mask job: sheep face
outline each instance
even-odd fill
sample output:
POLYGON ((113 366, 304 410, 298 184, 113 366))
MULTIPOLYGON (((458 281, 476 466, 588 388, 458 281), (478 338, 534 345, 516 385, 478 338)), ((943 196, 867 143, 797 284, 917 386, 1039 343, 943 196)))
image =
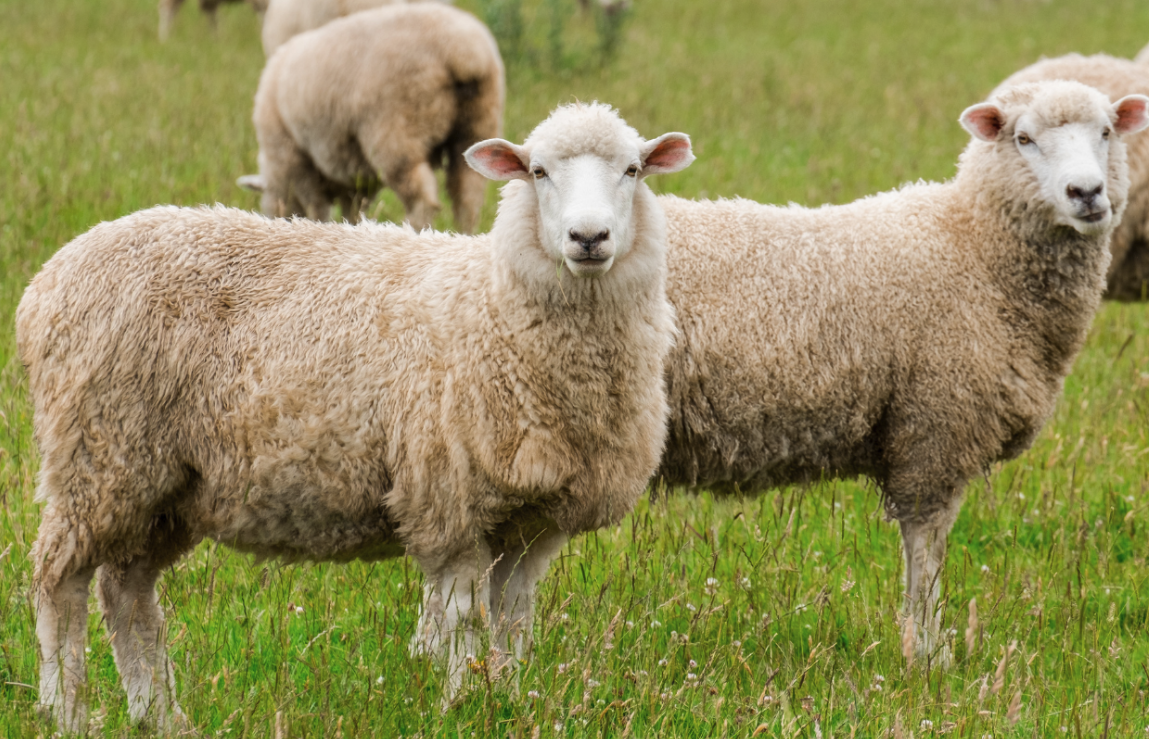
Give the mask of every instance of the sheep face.
POLYGON ((605 105, 563 107, 539 127, 522 147, 496 138, 473 145, 465 155, 471 166, 486 177, 497 180, 522 179, 532 184, 538 205, 539 243, 550 261, 563 264, 576 277, 597 277, 606 274, 630 249, 634 239, 633 207, 643 178, 651 174, 673 172, 687 167, 693 159, 689 138, 682 133, 669 133, 646 142, 605 105), (586 128, 571 129, 571 117, 586 128), (557 119, 565 128, 558 130, 557 119))
POLYGON ((1149 99, 1141 95, 1130 95, 1112 104, 1100 93, 1083 85, 1068 82, 1057 86, 1069 89, 1052 91, 1047 88, 1036 93, 1025 86, 1006 91, 1001 99, 969 107, 961 116, 961 124, 978 139, 996 144, 1001 155, 1018 157, 1053 213, 1054 223, 1074 229, 1084 235, 1103 234, 1113 225, 1113 208, 1109 195, 1111 135, 1135 133, 1149 124, 1146 112, 1149 99))

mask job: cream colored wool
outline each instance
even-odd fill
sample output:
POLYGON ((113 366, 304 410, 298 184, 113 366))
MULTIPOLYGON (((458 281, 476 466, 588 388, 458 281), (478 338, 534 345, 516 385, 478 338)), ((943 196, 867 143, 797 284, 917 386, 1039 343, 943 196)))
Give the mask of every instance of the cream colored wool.
MULTIPOLYGON (((185 0, 159 0, 158 10, 159 14, 159 39, 166 40, 169 36, 174 19, 185 0)), ((216 11, 220 5, 246 1, 259 14, 264 14, 268 6, 268 0, 198 0, 201 11, 208 15, 209 20, 213 27, 217 24, 216 11)))
MULTIPOLYGON (((900 522, 907 559, 907 593, 918 650, 945 659, 935 610, 945 541, 968 480, 1026 449, 1051 412, 1099 302, 1108 260, 1108 232, 1090 237, 1051 222, 1052 211, 1011 138, 1017 117, 1028 108, 1041 111, 1046 120, 1076 120, 1079 112, 1097 116, 1099 93, 1074 83, 1049 83, 1001 93, 1008 120, 999 143, 973 140, 962 154, 956 179, 943 184, 920 183, 844 205, 818 208, 775 207, 742 200, 696 202, 660 196, 668 220, 668 294, 676 309, 681 336, 668 361, 669 437, 657 476, 671 486, 751 494, 787 484, 866 475, 878 482, 889 514, 900 522)), ((1121 214, 1128 185, 1124 146, 1114 135, 1109 144, 1108 189, 1115 219, 1121 214)))
POLYGON ((267 6, 261 33, 262 44, 266 56, 270 58, 276 49, 292 37, 306 31, 321 27, 333 20, 358 12, 407 1, 405 0, 270 0, 267 6))
MULTIPOLYGON (((83 653, 88 582, 94 573, 134 719, 145 717, 166 729, 182 725, 153 585, 159 574, 205 537, 257 555, 292 560, 372 560, 409 554, 434 584, 456 559, 495 580, 483 616, 508 608, 500 592, 527 545, 537 541, 547 555, 522 565, 542 569, 567 536, 615 523, 633 507, 662 453, 667 412, 662 364, 675 336, 673 313, 665 297, 665 221, 651 190, 637 182, 631 221, 633 244, 603 277, 576 280, 540 247, 539 206, 532 182, 507 183, 492 233, 471 238, 369 223, 356 226, 274 219, 226 208, 155 208, 99 225, 62 248, 32 281, 17 311, 17 345, 29 379, 42 462, 38 497, 45 509, 33 555, 43 664, 41 702, 53 708, 66 731, 84 726, 83 653)), ((523 144, 558 161, 582 154, 623 155, 642 139, 604 105, 562 107, 523 144)))
MULTIPOLYGON (((1107 275, 1107 298, 1122 300, 1143 300, 1149 297, 1149 133, 1143 132, 1127 138, 1130 186, 1127 209, 1121 223, 1115 231, 1111 243, 1112 258, 1107 275)), ((1143 51, 1136 62, 1100 54, 1087 57, 1075 54, 1040 61, 1010 76, 999 86, 999 90, 1018 83, 1058 79, 1075 80, 1094 87, 1115 99, 1131 94, 1149 94, 1149 63, 1142 61, 1143 51)))
POLYGON ((302 215, 326 221, 332 201, 338 198, 348 219, 356 220, 361 201, 373 197, 383 185, 392 188, 404 204, 409 221, 417 230, 429 226, 440 207, 434 170, 446 161, 448 193, 451 197, 456 228, 465 234, 474 230, 483 201, 486 181, 467 166, 461 154, 472 144, 501 134, 505 93, 503 65, 494 38, 482 23, 466 12, 438 3, 398 4, 365 11, 291 38, 267 62, 256 94, 253 120, 259 144, 259 166, 263 184, 262 211, 268 215, 302 215))

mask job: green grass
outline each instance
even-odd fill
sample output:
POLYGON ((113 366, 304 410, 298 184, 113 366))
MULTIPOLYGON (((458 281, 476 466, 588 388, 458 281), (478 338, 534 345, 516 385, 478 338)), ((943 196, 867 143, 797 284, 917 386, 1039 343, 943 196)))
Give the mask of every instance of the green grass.
MULTIPOLYGON (((287 736, 533 736, 749 736, 1074 736, 1146 736, 1149 714, 1149 305, 1106 305, 1100 314, 1053 418, 1029 452, 971 485, 954 533, 945 575, 946 625, 956 628, 954 668, 904 671, 897 622, 901 594, 899 537, 866 481, 825 483, 742 501, 679 497, 641 505, 621 526, 573 541, 541 588, 536 651, 513 684, 480 685, 458 708, 440 717, 438 672, 405 652, 421 593, 421 578, 410 562, 281 568, 204 544, 161 581, 183 705, 205 736, 274 736, 277 720, 287 736), (972 652, 964 642, 968 603, 976 597, 980 621, 972 652), (1001 658, 1015 641, 998 690, 993 690, 1001 658)), ((766 202, 843 202, 911 180, 949 178, 966 138, 955 118, 1009 73, 1044 54, 1103 51, 1130 56, 1149 40, 1149 5, 1142 2, 847 0, 637 0, 616 59, 611 65, 526 63, 510 67, 506 135, 518 141, 557 103, 576 99, 609 101, 647 136, 678 129, 692 134, 699 160, 685 172, 657 180, 655 187, 692 197, 744 196, 766 202)), ((14 349, 12 314, 28 279, 61 244, 97 223, 156 203, 257 205, 233 180, 256 169, 250 105, 262 63, 256 20, 246 7, 225 7, 214 36, 192 6, 184 9, 166 46, 155 40, 156 16, 152 0, 0 2, 0 435, 0 736, 50 735, 34 713, 37 676, 28 555, 40 514, 32 495, 37 463, 25 382, 14 349)), ((134 736, 101 623, 92 615, 89 670, 95 707, 107 736, 134 736)), ((567 53, 578 56, 594 41, 593 20, 576 16, 563 39, 567 53)), ((400 215, 390 195, 377 210, 383 218, 400 215)), ((527 25, 535 49, 551 30, 527 25)), ((483 227, 493 218, 494 190, 490 190, 483 227)))

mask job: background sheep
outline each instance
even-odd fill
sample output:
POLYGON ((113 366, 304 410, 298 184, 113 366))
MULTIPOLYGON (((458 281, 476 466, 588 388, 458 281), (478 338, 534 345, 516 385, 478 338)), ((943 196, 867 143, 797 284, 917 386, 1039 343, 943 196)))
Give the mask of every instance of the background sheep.
POLYGON ((270 58, 274 51, 289 39, 300 33, 320 27, 338 18, 362 11, 402 2, 407 0, 269 0, 263 22, 261 34, 262 45, 266 56, 270 58))
POLYGON ((465 234, 474 230, 483 199, 486 181, 466 165, 462 153, 476 141, 501 135, 504 100, 504 70, 494 39, 484 25, 468 13, 437 3, 390 6, 358 13, 292 39, 269 60, 259 82, 253 118, 259 143, 260 176, 240 178, 240 185, 263 191, 262 210, 267 215, 299 214, 326 221, 333 198, 340 201, 345 219, 357 220, 361 202, 372 198, 384 184, 393 189, 402 201, 409 221, 417 230, 429 226, 440 207, 434 170, 447 160, 447 189, 451 198, 456 228, 465 234))
POLYGON ((1114 105, 1094 89, 1070 81, 1012 87, 962 113, 961 123, 973 136, 952 183, 911 185, 847 205, 815 209, 771 207, 747 201, 692 202, 664 196, 670 245, 668 294, 676 308, 682 336, 668 362, 671 427, 659 474, 668 484, 749 493, 826 476, 868 475, 879 482, 888 514, 899 521, 904 542, 908 606, 905 639, 927 654, 939 643, 938 594, 946 541, 968 479, 1027 448, 1051 411, 1101 297, 1111 231, 1125 209, 1128 180, 1122 135, 1134 133, 1149 123, 1144 96, 1128 96, 1114 105))
MULTIPOLYGON (((1130 185, 1127 208, 1121 222, 1115 229, 1111 243, 1112 259, 1108 268, 1106 297, 1122 300, 1143 300, 1149 297, 1149 135, 1138 135, 1127 141, 1130 185)), ((1057 58, 1042 60, 1010 76, 996 89, 1000 90, 1018 83, 1059 79, 1074 80, 1095 87, 1115 99, 1131 94, 1149 94, 1149 64, 1100 54, 1087 57, 1075 53, 1057 58)))
POLYGON ((424 638, 434 651, 458 628, 461 644, 450 643, 448 695, 461 679, 466 655, 479 655, 473 622, 492 613, 497 645, 527 641, 535 583, 567 536, 619 521, 642 492, 663 447, 666 412, 662 361, 674 337, 673 315, 665 297, 665 224, 656 201, 639 176, 682 169, 693 159, 687 137, 672 133, 646 143, 605 105, 560 108, 519 147, 497 139, 474 146, 467 155, 486 176, 509 180, 492 234, 467 238, 371 224, 358 227, 272 219, 234 210, 155 208, 98 226, 61 249, 32 281, 17 311, 18 348, 29 379, 42 462, 39 496, 46 506, 34 550, 42 704, 54 710, 64 731, 85 728, 84 656, 88 587, 93 574, 132 717, 169 729, 181 722, 155 588, 157 576, 205 536, 260 556, 339 561, 412 555, 429 581, 424 638))
MULTIPOLYGON (((166 40, 170 35, 171 27, 178 12, 185 0, 160 0, 158 8, 159 14, 159 40, 166 40)), ((217 24, 216 13, 219 6, 227 3, 246 2, 251 5, 256 12, 262 15, 267 10, 269 0, 199 0, 200 9, 207 15, 213 27, 217 24)))

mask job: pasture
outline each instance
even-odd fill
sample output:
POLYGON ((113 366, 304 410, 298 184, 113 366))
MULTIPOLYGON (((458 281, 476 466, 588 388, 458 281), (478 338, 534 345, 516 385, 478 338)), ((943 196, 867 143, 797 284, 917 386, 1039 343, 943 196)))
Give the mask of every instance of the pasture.
MULTIPOLYGON (((419 573, 409 561, 281 567, 204 543, 161 582, 182 705, 204 736, 260 737, 660 736, 877 737, 1148 736, 1149 727, 1149 304, 1106 304, 1098 315, 1055 414, 1029 451, 971 484, 951 539, 942 590, 956 664, 946 672, 928 663, 905 670, 898 620, 903 595, 900 538, 869 482, 826 482, 741 500, 655 495, 618 527, 573 540, 541 585, 534 654, 510 681, 476 673, 473 691, 446 715, 439 715, 439 672, 406 652, 423 592, 419 573)), ((1131 0, 1084 5, 1063 0, 955 0, 949 3, 827 0, 636 0, 612 62, 595 64, 593 23, 570 0, 525 0, 527 51, 509 64, 505 137, 518 142, 557 104, 575 99, 609 101, 643 134, 689 132, 699 161, 683 173, 651 180, 653 188, 690 197, 746 197, 764 202, 841 203, 915 179, 948 179, 967 138, 956 117, 1010 73, 1042 56, 1074 51, 1132 56, 1149 41, 1149 5, 1131 0), (558 35, 542 21, 546 7, 570 2, 570 22, 558 35), (546 51, 561 37, 566 63, 546 51)), ((259 205, 233 181, 257 168, 250 105, 263 61, 256 18, 247 6, 223 7, 215 34, 191 3, 179 14, 169 43, 158 43, 153 0, 0 2, 0 392, 0 736, 45 736, 53 731, 34 711, 38 674, 28 555, 40 517, 33 495, 38 464, 24 373, 15 354, 13 315, 26 283, 59 246, 98 223, 157 203, 259 205)), ((97 735, 135 736, 97 608, 90 617, 89 680, 97 735)), ((388 192, 373 214, 397 219, 402 207, 388 192)), ((490 188, 480 230, 493 222, 495 190, 490 188)))

